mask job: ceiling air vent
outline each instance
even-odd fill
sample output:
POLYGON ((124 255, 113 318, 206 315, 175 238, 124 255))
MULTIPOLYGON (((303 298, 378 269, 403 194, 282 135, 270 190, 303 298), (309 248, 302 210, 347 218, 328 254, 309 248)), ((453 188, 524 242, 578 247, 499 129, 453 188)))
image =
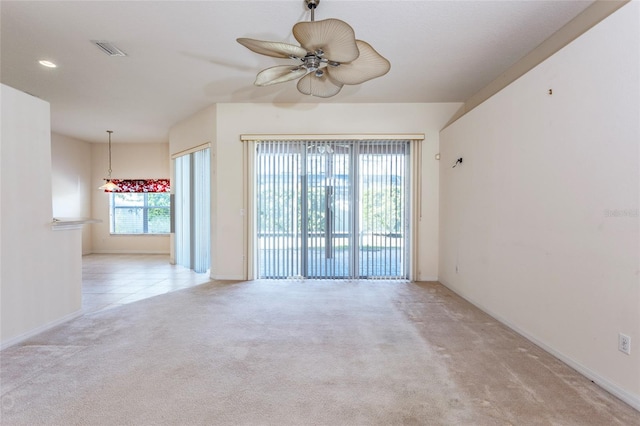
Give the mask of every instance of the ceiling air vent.
POLYGON ((99 48, 105 53, 110 56, 128 56, 124 52, 111 43, 107 41, 90 40, 91 42, 99 48))

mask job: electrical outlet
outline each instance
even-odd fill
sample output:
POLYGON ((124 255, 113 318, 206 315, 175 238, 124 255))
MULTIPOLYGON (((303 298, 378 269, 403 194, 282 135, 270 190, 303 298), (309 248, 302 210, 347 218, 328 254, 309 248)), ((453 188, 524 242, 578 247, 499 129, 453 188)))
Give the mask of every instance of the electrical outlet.
POLYGON ((630 354, 631 349, 630 344, 631 346, 631 338, 625 334, 619 333, 618 345, 618 349, 622 352, 628 354, 630 354))

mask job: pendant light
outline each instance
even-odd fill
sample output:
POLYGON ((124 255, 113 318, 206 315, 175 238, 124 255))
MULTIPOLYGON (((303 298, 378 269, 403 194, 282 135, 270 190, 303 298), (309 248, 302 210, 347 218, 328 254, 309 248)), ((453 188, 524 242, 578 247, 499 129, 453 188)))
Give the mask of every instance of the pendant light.
POLYGON ((112 171, 111 162, 111 134, 114 132, 108 129, 107 132, 109 134, 108 145, 109 164, 108 173, 108 179, 103 179, 107 182, 98 188, 106 191, 111 192, 119 189, 119 186, 112 181, 111 176, 112 171))

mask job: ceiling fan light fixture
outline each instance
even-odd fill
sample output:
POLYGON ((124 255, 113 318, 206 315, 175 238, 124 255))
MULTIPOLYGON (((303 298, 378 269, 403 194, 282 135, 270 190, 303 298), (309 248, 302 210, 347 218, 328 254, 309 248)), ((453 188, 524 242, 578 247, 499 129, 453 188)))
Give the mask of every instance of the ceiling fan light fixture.
POLYGON ((336 95, 345 84, 355 85, 386 74, 390 69, 390 63, 367 43, 356 39, 354 29, 343 21, 336 19, 314 20, 314 11, 321 0, 304 0, 311 12, 311 21, 295 23, 292 30, 294 38, 299 42, 300 46, 280 42, 264 41, 246 38, 237 38, 239 43, 256 53, 278 58, 287 58, 301 61, 298 67, 282 66, 271 67, 259 72, 254 83, 258 86, 267 86, 300 78, 296 88, 303 94, 320 97, 330 97, 336 95))

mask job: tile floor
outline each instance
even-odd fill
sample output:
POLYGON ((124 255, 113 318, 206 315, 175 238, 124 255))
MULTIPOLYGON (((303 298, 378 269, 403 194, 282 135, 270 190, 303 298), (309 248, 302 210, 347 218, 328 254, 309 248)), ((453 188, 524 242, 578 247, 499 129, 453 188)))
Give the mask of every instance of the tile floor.
POLYGON ((94 312, 119 306, 169 292, 205 283, 210 281, 209 273, 198 274, 181 266, 169 264, 169 255, 127 254, 90 254, 82 257, 82 308, 85 313, 94 312))

